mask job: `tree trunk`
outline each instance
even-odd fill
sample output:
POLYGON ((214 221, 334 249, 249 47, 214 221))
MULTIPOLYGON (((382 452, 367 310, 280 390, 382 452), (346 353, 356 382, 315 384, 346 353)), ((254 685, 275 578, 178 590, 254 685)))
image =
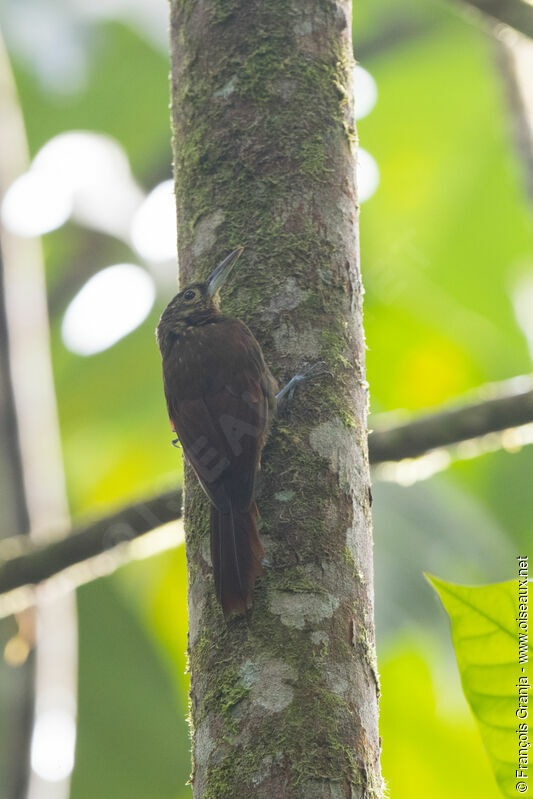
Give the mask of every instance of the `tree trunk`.
POLYGON ((273 0, 269 3, 245 0, 172 0, 172 103, 181 285, 206 275, 232 248, 242 244, 246 249, 221 297, 224 311, 245 321, 259 340, 271 369, 282 384, 306 363, 324 360, 332 374, 298 389, 285 415, 277 420, 265 450, 257 500, 266 555, 264 573, 256 587, 251 614, 225 623, 214 593, 209 548, 209 506, 190 470, 186 474, 185 515, 189 584, 189 646, 193 740, 193 790, 195 799, 382 797, 377 720, 378 681, 374 647, 372 549, 364 360, 354 164, 355 138, 352 96, 351 4, 345 0, 273 0))

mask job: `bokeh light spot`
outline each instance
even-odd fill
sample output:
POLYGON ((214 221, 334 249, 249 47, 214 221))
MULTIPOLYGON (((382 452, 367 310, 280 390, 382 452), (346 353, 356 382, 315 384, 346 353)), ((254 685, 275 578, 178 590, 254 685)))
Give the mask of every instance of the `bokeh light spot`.
POLYGON ((357 151, 357 183, 358 199, 361 204, 371 198, 377 189, 380 181, 380 175, 378 166, 374 158, 365 150, 359 147, 357 151))
POLYGON ((28 657, 30 651, 30 647, 27 641, 20 635, 15 635, 7 643, 4 650, 4 661, 10 666, 17 667, 25 663, 28 657))
POLYGON ((42 235, 63 225, 70 216, 85 225, 121 238, 127 238, 132 216, 143 200, 143 194, 132 176, 127 156, 120 144, 110 136, 86 131, 67 131, 52 138, 41 148, 33 160, 30 170, 15 180, 6 193, 2 206, 2 218, 7 228, 16 234, 27 237, 42 235))
POLYGON ((355 119, 358 120, 367 116, 372 110, 377 102, 378 94, 377 84, 372 75, 364 68, 359 65, 355 65, 353 72, 354 91, 355 103, 355 119))
POLYGON ((48 141, 35 156, 30 171, 45 175, 50 183, 58 180, 71 199, 74 217, 83 224, 121 238, 127 237, 131 219, 143 198, 143 194, 132 176, 128 158, 121 144, 110 136, 89 131, 73 130, 58 135, 48 141))
POLYGON ((444 338, 433 337, 428 330, 425 341, 420 340, 405 352, 397 367, 397 372, 393 378, 395 402, 398 406, 413 409, 430 407, 446 401, 465 390, 471 380, 470 366, 465 352, 452 341, 444 338))
POLYGON ((34 771, 44 780, 51 782, 56 782, 66 779, 72 771, 74 764, 74 757, 76 734, 76 728, 75 721, 72 715, 63 710, 56 709, 45 711, 38 715, 34 727, 31 746, 31 765, 34 771))
POLYGON ((141 324, 150 312, 155 298, 155 287, 151 276, 138 266, 130 264, 116 264, 100 271, 85 284, 74 298, 68 307, 63 318, 62 331, 63 340, 67 348, 77 354, 86 356, 100 352, 110 347, 141 324))
POLYGON ((7 190, 2 203, 1 213, 3 222, 8 230, 22 237, 28 237, 38 236, 53 230, 64 224, 71 214, 73 205, 72 196, 61 179, 51 180, 50 176, 38 171, 30 170, 17 178, 7 190))
POLYGON ((173 180, 166 180, 155 187, 146 198, 139 208, 132 220, 131 231, 132 243, 139 254, 147 260, 155 262, 176 259, 177 255, 177 243, 176 209, 173 184, 173 180))

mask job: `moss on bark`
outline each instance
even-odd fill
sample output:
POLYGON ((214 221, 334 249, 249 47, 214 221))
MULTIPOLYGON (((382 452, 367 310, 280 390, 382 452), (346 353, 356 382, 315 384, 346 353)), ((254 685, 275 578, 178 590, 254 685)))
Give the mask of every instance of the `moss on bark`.
POLYGON ((287 412, 275 422, 264 455, 257 496, 266 555, 264 575, 258 582, 250 616, 224 621, 214 593, 208 547, 208 504, 194 478, 187 470, 185 518, 189 571, 191 710, 193 738, 193 788, 195 799, 262 797, 381 797, 372 606, 371 524, 368 497, 368 458, 366 448, 366 392, 358 254, 351 86, 350 3, 327 0, 172 0, 172 103, 181 282, 205 276, 230 249, 242 244, 246 250, 222 298, 223 310, 245 320, 261 343, 268 363, 281 384, 307 361, 324 360, 332 374, 298 390, 287 412))

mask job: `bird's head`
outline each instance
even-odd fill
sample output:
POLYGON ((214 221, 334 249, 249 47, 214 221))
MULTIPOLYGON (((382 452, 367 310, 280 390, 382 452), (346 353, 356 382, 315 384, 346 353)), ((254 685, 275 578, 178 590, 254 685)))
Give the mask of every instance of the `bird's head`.
POLYGON ((219 313, 219 291, 231 272, 234 265, 244 249, 239 247, 228 255, 216 268, 204 282, 197 282, 189 284, 172 299, 162 314, 158 328, 158 334, 162 326, 176 331, 185 326, 205 323, 213 316, 219 313))

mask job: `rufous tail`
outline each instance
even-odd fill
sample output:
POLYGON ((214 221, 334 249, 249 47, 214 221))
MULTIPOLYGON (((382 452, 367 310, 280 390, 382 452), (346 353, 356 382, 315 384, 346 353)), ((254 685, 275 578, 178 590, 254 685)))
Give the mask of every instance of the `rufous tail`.
POLYGON ((226 619, 233 612, 243 614, 251 607, 253 590, 256 579, 262 572, 263 547, 256 528, 257 508, 254 501, 247 511, 234 510, 230 503, 230 513, 223 513, 212 505, 211 510, 211 554, 214 572, 214 580, 217 597, 226 619))

